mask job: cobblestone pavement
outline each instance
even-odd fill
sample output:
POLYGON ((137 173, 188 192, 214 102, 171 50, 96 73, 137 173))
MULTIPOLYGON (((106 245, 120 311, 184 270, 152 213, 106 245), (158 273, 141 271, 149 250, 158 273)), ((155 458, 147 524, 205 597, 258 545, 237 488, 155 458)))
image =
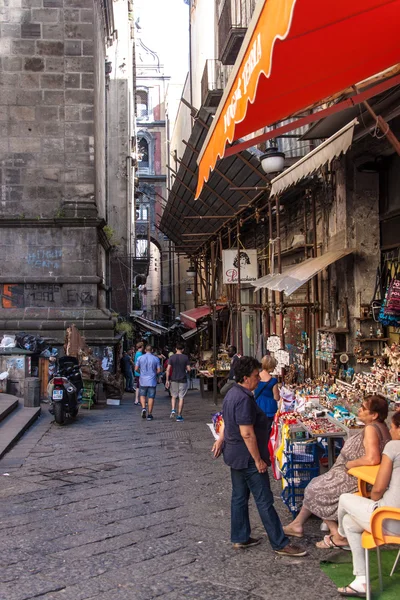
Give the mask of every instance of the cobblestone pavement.
MULTIPOLYGON (((0 518, 1 600, 25 600, 36 598, 47 600, 149 600, 155 598, 166 600, 237 600, 284 599, 313 600, 338 598, 335 588, 318 567, 324 553, 314 548, 314 542, 322 536, 316 522, 312 523, 310 536, 304 541, 310 553, 306 559, 290 559, 274 555, 265 536, 260 546, 243 551, 232 550, 229 540, 230 493, 229 471, 221 459, 214 460, 210 452, 212 437, 206 425, 215 409, 211 402, 200 399, 198 391, 190 391, 187 396, 185 422, 178 423, 169 419, 169 400, 159 387, 153 422, 141 420, 139 407, 134 407, 131 396, 125 397, 122 406, 81 412, 76 422, 60 428, 45 417, 24 438, 0 463, 0 518)), ((276 505, 285 523, 290 515, 279 498, 280 484, 273 482, 276 505)), ((266 535, 252 504, 253 535, 266 535)))

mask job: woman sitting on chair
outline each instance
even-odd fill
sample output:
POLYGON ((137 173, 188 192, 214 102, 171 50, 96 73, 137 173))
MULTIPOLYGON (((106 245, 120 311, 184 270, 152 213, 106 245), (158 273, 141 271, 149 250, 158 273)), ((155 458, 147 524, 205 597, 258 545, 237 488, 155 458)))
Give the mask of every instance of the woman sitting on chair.
MULTIPOLYGON (((366 566, 365 555, 361 541, 363 531, 370 531, 371 516, 375 509, 382 507, 400 508, 400 412, 396 412, 392 418, 390 433, 393 441, 388 442, 383 452, 382 461, 371 494, 371 499, 347 493, 340 496, 338 512, 339 520, 339 531, 334 541, 339 545, 349 544, 352 552, 354 581, 344 588, 339 588, 338 592, 343 596, 354 597, 366 597, 366 566)), ((390 535, 400 535, 400 521, 387 519, 384 523, 384 532, 390 535)))
POLYGON ((348 493, 353 493, 357 491, 357 479, 348 474, 348 470, 354 467, 361 466, 378 465, 381 461, 382 452, 386 444, 390 439, 390 434, 385 422, 388 415, 388 404, 386 399, 379 395, 367 395, 359 409, 358 418, 366 425, 360 432, 350 437, 344 445, 334 466, 326 473, 312 479, 305 489, 303 505, 295 520, 284 528, 285 535, 297 537, 303 537, 304 524, 312 514, 324 520, 330 531, 330 535, 326 535, 323 540, 317 543, 317 547, 324 549, 332 548, 343 545, 337 542, 338 518, 338 504, 341 494, 348 493))

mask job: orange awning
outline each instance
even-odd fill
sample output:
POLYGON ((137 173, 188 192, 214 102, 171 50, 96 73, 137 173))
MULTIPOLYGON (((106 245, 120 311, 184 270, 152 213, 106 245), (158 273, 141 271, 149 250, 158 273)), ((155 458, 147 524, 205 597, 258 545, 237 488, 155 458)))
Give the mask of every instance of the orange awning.
POLYGON ((199 157, 199 177, 196 197, 198 197, 218 159, 223 157, 226 145, 286 118, 355 84, 400 62, 400 44, 398 40, 398 26, 400 14, 400 0, 263 0, 259 0, 230 79, 199 157))

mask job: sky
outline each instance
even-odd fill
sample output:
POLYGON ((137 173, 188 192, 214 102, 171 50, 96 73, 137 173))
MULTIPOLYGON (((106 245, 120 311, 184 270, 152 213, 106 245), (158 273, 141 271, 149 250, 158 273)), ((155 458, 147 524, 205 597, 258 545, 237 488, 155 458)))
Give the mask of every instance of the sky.
POLYGON ((184 0, 135 0, 135 7, 136 17, 140 17, 141 37, 144 44, 159 55, 160 61, 164 66, 164 73, 171 76, 173 83, 184 83, 188 69, 188 30, 189 8, 184 0))

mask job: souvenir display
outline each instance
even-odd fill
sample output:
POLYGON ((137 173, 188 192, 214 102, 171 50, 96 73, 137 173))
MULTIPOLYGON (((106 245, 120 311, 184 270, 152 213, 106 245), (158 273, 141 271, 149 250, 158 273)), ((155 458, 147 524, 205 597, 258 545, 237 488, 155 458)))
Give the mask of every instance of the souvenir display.
POLYGON ((339 433, 343 433, 343 428, 326 418, 318 417, 312 417, 306 418, 302 417, 302 423, 306 430, 314 436, 325 436, 339 433))
POLYGON ((322 359, 326 361, 332 361, 336 350, 336 338, 334 333, 328 332, 318 331, 317 338, 317 345, 315 354, 317 358, 322 359))

